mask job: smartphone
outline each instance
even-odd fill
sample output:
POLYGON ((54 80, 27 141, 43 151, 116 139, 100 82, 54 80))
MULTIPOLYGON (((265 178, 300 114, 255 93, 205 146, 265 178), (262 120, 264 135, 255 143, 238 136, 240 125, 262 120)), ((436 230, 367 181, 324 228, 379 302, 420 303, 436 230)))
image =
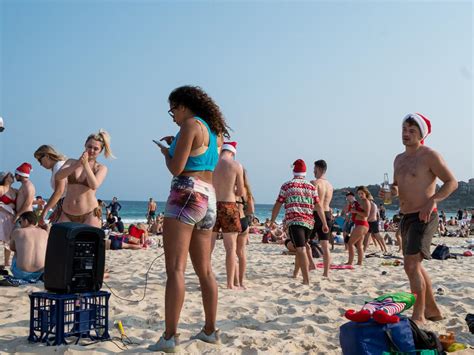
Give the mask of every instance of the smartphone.
POLYGON ((161 148, 168 148, 168 146, 163 143, 156 140, 153 140, 153 142, 159 146, 161 148))

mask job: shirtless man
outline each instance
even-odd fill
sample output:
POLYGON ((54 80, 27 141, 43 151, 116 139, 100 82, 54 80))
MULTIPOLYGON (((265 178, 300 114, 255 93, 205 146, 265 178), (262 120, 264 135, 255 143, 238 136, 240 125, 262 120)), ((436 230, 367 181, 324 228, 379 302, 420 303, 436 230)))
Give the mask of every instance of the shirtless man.
POLYGON ((437 321, 443 318, 434 298, 430 277, 422 265, 422 259, 431 259, 430 252, 431 240, 437 229, 438 219, 436 207, 437 203, 447 198, 458 186, 456 179, 439 153, 423 145, 425 139, 431 131, 431 122, 420 113, 405 115, 402 127, 402 140, 405 147, 405 152, 398 155, 394 162, 394 177, 390 192, 381 191, 380 196, 390 193, 400 198, 400 212, 404 214, 400 223, 404 260, 404 268, 409 280, 412 292, 418 294, 411 319, 422 325, 426 320, 437 321), (437 177, 444 183, 436 193, 436 181, 437 177))
POLYGON ((212 250, 214 249, 217 233, 222 230, 226 255, 227 289, 240 289, 240 285, 234 286, 234 278, 239 280, 237 262, 237 238, 241 230, 240 216, 238 207, 236 203, 236 197, 243 195, 244 189, 243 168, 241 164, 235 161, 236 148, 237 142, 225 142, 222 147, 218 162, 213 175, 213 185, 216 191, 217 207, 217 217, 212 236, 213 237, 212 250))
POLYGON ((328 232, 323 232, 323 223, 321 218, 318 213, 317 205, 318 203, 315 204, 315 208, 313 212, 314 220, 315 222, 311 237, 313 238, 317 235, 323 251, 323 258, 324 268, 323 277, 329 277, 329 271, 331 260, 329 244, 329 239, 331 236, 331 231, 333 223, 333 217, 331 211, 330 205, 333 195, 333 187, 327 179, 325 175, 327 170, 327 163, 323 160, 317 160, 314 164, 314 175, 316 179, 311 181, 311 182, 316 188, 319 198, 319 204, 322 208, 328 228, 328 232))
POLYGON ((29 179, 30 174, 32 167, 30 164, 25 162, 18 167, 15 172, 15 179, 21 183, 21 186, 18 192, 16 203, 16 212, 15 221, 25 212, 29 211, 33 211, 33 202, 35 198, 35 188, 33 184, 29 179))
POLYGON ((157 205, 153 198, 151 198, 149 199, 147 215, 148 224, 152 224, 155 222, 156 218, 156 213, 157 205))
POLYGON ((11 267, 11 271, 14 277, 20 279, 27 281, 37 281, 42 275, 45 262, 48 237, 47 231, 37 226, 37 215, 33 212, 29 211, 21 214, 19 220, 21 228, 18 228, 12 232, 10 247, 15 253, 11 267))

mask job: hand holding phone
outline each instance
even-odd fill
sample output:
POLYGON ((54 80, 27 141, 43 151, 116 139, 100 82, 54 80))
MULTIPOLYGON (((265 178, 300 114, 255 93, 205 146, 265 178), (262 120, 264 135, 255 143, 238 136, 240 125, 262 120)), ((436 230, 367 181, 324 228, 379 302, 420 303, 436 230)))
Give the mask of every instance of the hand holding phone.
POLYGON ((163 143, 153 139, 153 142, 159 146, 161 148, 170 148, 167 146, 163 143))

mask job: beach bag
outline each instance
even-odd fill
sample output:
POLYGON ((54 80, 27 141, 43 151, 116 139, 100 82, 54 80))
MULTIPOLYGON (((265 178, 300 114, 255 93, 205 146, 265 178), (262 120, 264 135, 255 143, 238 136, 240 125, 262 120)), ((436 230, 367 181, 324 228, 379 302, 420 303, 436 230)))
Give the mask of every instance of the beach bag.
POLYGON ((391 324, 380 324, 371 319, 366 322, 350 322, 346 323, 340 327, 340 343, 343 355, 380 355, 386 352, 403 352, 410 353, 416 350, 411 327, 408 318, 401 318, 400 322, 391 324))
POLYGON ((449 247, 443 244, 444 245, 437 245, 431 256, 434 259, 441 260, 445 260, 449 258, 450 256, 450 252, 449 247))
POLYGON ((423 349, 434 350, 440 354, 444 354, 443 347, 437 335, 433 332, 420 329, 416 323, 410 319, 409 320, 412 331, 416 350, 417 349, 423 349))

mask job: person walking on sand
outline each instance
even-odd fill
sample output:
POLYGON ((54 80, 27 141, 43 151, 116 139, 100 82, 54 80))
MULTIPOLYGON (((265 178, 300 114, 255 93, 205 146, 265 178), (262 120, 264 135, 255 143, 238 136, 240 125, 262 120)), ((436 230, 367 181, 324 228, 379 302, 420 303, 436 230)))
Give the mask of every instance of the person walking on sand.
POLYGON ((394 163, 394 177, 390 192, 380 191, 379 196, 384 197, 388 194, 399 197, 400 205, 400 211, 403 215, 400 224, 404 262, 404 268, 410 283, 411 291, 418 295, 413 310, 412 319, 419 324, 424 324, 426 320, 437 321, 443 319, 441 312, 435 301, 432 289, 431 279, 422 264, 423 259, 431 259, 430 249, 432 238, 438 227, 437 204, 445 199, 457 189, 458 184, 456 179, 439 153, 424 145, 424 141, 431 132, 431 123, 424 115, 417 113, 412 113, 405 116, 402 122, 402 141, 405 148, 404 152, 396 156, 394 163), (437 192, 436 185, 437 178, 444 182, 437 192))
POLYGON ((168 169, 173 176, 170 193, 165 208, 163 231, 163 238, 167 279, 165 293, 165 330, 157 343, 148 347, 148 350, 170 352, 176 351, 179 344, 178 323, 184 301, 185 289, 184 274, 189 253, 195 271, 199 279, 205 318, 205 324, 202 330, 191 338, 214 344, 220 342, 219 331, 216 326, 218 291, 211 263, 212 230, 216 220, 216 194, 213 185, 213 173, 218 160, 218 150, 223 137, 229 137, 228 127, 218 106, 210 96, 199 87, 191 86, 182 86, 172 91, 168 99, 170 108, 168 112, 180 129, 175 137, 169 136, 161 138, 171 147, 160 147, 168 169))
POLYGON ((241 289, 240 285, 234 286, 235 279, 239 280, 239 271, 237 263, 237 239, 238 235, 241 231, 241 227, 239 210, 236 199, 244 194, 244 186, 243 169, 242 165, 235 160, 237 142, 224 142, 213 176, 213 185, 216 191, 217 205, 217 216, 216 223, 213 230, 213 250, 216 242, 218 232, 222 231, 223 238, 226 255, 226 263, 227 285, 227 289, 241 289))
POLYGON ((312 255, 308 243, 309 237, 314 225, 313 209, 316 208, 323 224, 323 233, 328 233, 329 231, 322 207, 319 203, 319 198, 315 186, 305 179, 306 173, 306 164, 302 159, 298 159, 293 164, 293 178, 282 185, 276 202, 273 207, 271 216, 270 225, 274 223, 283 204, 285 208, 285 213, 284 222, 287 228, 292 243, 296 249, 295 260, 295 267, 293 276, 297 278, 298 270, 301 269, 303 277, 303 284, 309 285, 309 260, 312 260, 312 255))
POLYGON ((319 240, 323 253, 323 260, 324 268, 323 277, 329 277, 329 273, 331 258, 329 244, 329 240, 331 237, 331 231, 333 223, 333 217, 331 211, 330 205, 333 195, 333 185, 326 179, 327 163, 323 160, 317 160, 314 164, 314 173, 316 180, 310 181, 316 188, 319 198, 319 203, 315 203, 315 208, 319 204, 322 208, 328 229, 328 233, 323 231, 323 223, 317 208, 313 211, 314 221, 314 228, 312 232, 311 237, 317 236, 319 240))

